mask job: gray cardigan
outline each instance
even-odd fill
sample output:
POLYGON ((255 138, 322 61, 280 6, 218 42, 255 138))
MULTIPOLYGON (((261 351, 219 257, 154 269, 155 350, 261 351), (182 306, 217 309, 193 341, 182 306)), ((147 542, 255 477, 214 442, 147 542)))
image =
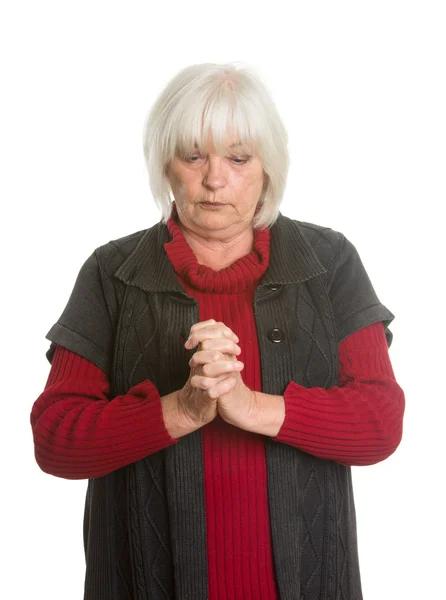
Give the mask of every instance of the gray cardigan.
MULTIPOLYGON (((207 572, 203 461, 200 430, 183 438, 175 445, 128 466, 88 482, 84 524, 86 563, 85 600, 207 600, 207 572)), ((197 302, 184 292, 163 247, 170 238, 166 225, 162 223, 99 247, 83 264, 64 312, 46 336, 52 343, 46 357, 51 361, 57 343, 91 360, 108 374, 112 397, 123 394, 142 380, 151 379, 162 396, 182 387, 188 377, 190 354, 179 341, 199 319, 197 302)), ((388 326, 395 316, 380 303, 354 246, 341 233, 313 224, 295 221, 281 215, 271 229, 271 261, 255 294, 254 308, 261 358, 263 392, 281 395, 291 380, 306 387, 329 387, 338 384, 338 344, 354 331, 383 320, 389 347, 393 338, 388 326)), ((329 460, 320 459, 266 437, 268 492, 275 571, 281 600, 358 600, 362 599, 357 549, 355 513, 350 468, 329 460)))

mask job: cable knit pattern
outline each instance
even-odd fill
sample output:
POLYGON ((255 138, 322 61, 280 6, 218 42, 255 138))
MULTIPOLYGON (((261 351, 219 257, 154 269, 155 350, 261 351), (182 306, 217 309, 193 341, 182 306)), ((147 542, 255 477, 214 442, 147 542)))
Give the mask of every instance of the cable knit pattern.
POLYGON ((396 381, 389 357, 383 323, 376 323, 354 333, 343 341, 339 347, 340 376, 339 387, 307 389, 293 382, 288 385, 284 395, 286 410, 286 418, 275 440, 289 444, 320 458, 328 458, 347 465, 365 465, 374 464, 388 457, 400 444, 402 433, 402 417, 405 405, 404 392, 396 381))
MULTIPOLYGON (((267 482, 264 437, 228 425, 219 417, 202 429, 205 482, 206 523, 209 587, 209 598, 223 600, 270 600, 279 598, 274 576, 267 491, 267 482)), ((268 266, 270 247, 270 235, 268 230, 255 230, 253 251, 226 268, 216 271, 198 263, 179 226, 172 217, 167 224, 173 240, 164 246, 180 281, 188 294, 199 300, 200 320, 214 319, 223 322, 238 335, 242 354, 237 358, 246 364, 241 376, 250 389, 261 390, 260 358, 253 309, 255 287, 268 266)))
POLYGON ((172 438, 165 427, 159 395, 154 385, 148 379, 135 386, 125 395, 115 397, 112 402, 108 399, 109 383, 104 372, 86 359, 57 345, 48 380, 44 391, 35 402, 31 414, 31 423, 33 430, 36 460, 42 470, 51 474, 70 479, 79 479, 100 477, 116 469, 139 460, 178 441, 172 438))
MULTIPOLYGON (((37 462, 43 470, 54 475, 73 479, 99 477, 177 443, 166 430, 158 391, 148 379, 131 388, 126 395, 108 399, 109 384, 103 371, 87 360, 58 345, 45 390, 35 402, 31 416, 37 462)), ((304 387, 290 381, 284 395, 286 418, 275 440, 322 458, 327 458, 346 464, 371 464, 382 460, 394 451, 401 438, 401 417, 404 410, 404 394, 396 382, 390 361, 383 326, 380 322, 353 333, 339 345, 339 385, 328 389, 304 387)), ((204 467, 209 600, 270 600, 278 598, 272 554, 264 437, 232 427, 219 417, 202 429, 204 467)), ((261 391, 260 359, 253 305, 255 290, 269 263, 270 235, 268 230, 255 230, 253 251, 219 272, 199 264, 177 223, 171 218, 167 224, 172 240, 165 244, 165 250, 184 289, 199 302, 200 320, 213 318, 226 324, 239 336, 245 368, 241 376, 251 389, 261 391)))

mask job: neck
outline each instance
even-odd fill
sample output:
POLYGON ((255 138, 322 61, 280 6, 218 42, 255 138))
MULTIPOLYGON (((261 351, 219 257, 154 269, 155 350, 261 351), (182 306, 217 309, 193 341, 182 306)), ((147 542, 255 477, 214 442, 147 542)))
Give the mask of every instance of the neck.
POLYGON ((231 238, 225 239, 216 239, 203 237, 181 226, 185 238, 197 258, 198 263, 209 267, 217 271, 227 267, 240 258, 250 253, 253 248, 254 235, 252 226, 231 238))

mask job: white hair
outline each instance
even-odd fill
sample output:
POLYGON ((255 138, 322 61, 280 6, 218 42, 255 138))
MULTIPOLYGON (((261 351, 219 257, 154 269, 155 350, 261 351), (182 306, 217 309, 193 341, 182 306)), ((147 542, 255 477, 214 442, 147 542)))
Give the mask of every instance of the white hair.
POLYGON ((210 138, 218 154, 225 149, 228 133, 236 136, 236 140, 252 150, 261 160, 266 178, 253 223, 254 227, 270 227, 277 219, 289 169, 288 138, 287 133, 270 93, 258 74, 249 66, 236 67, 238 63, 222 64, 205 63, 189 66, 181 70, 167 85, 153 104, 146 122, 144 133, 144 149, 151 191, 165 222, 170 217, 172 200, 170 184, 166 174, 166 168, 176 153, 185 156, 196 147, 203 153, 210 138))

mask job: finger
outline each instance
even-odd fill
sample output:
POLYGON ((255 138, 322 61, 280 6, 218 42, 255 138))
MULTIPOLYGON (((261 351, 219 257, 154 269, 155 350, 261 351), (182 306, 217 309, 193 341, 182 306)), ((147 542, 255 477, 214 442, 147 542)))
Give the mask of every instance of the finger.
POLYGON ((227 360, 227 355, 223 353, 216 349, 217 350, 197 350, 190 359, 188 364, 192 368, 212 362, 227 360))
POLYGON ((196 331, 203 328, 204 327, 212 326, 217 324, 217 321, 213 319, 209 319, 209 320, 199 322, 195 324, 191 327, 191 332, 196 331))
POLYGON ((235 343, 231 340, 224 338, 217 338, 213 339, 209 339, 203 340, 200 344, 198 351, 218 351, 225 355, 231 355, 238 356, 241 352, 241 348, 235 343))
POLYGON ((214 319, 208 319, 210 320, 203 321, 196 323, 191 327, 188 338, 185 342, 189 341, 190 337, 194 334, 202 329, 210 327, 217 326, 218 322, 214 319))
POLYGON ((191 386, 198 389, 207 390, 218 382, 223 378, 236 375, 236 376, 240 377, 239 373, 243 370, 244 366, 243 363, 225 361, 221 363, 210 363, 202 368, 200 372, 191 376, 190 381, 191 386), (203 369, 207 370, 203 374, 203 369))
POLYGON ((215 385, 208 389, 206 393, 211 399, 215 399, 227 393, 236 386, 236 379, 233 377, 228 377, 215 385))
POLYGON ((225 325, 226 324, 220 321, 218 322, 214 319, 207 319, 209 320, 197 322, 192 326, 190 331, 193 332, 197 331, 204 328, 204 327, 217 326, 223 327, 229 329, 231 329, 225 325))
POLYGON ((241 361, 233 361, 223 360, 223 361, 207 363, 201 367, 200 376, 208 378, 210 377, 215 378, 226 373, 239 372, 243 371, 244 365, 241 361))
POLYGON ((190 380, 190 385, 194 388, 206 391, 218 384, 222 381, 232 376, 231 374, 225 374, 218 377, 204 377, 200 375, 194 375, 190 380))
POLYGON ((226 351, 221 351, 217 349, 208 349, 210 350, 201 349, 203 344, 200 344, 200 349, 195 352, 191 358, 188 363, 191 368, 196 368, 199 366, 212 362, 224 361, 231 360, 231 361, 236 360, 236 356, 240 354, 241 350, 237 345, 231 346, 228 344, 228 348, 226 351), (228 349, 231 347, 234 353, 231 353, 228 349))
POLYGON ((191 332, 190 337, 186 340, 185 345, 185 349, 191 349, 195 347, 200 343, 207 339, 229 339, 237 344, 239 342, 239 338, 229 329, 224 327, 216 326, 211 327, 207 327, 197 331, 191 332))
POLYGON ((217 321, 214 319, 210 319, 196 323, 191 327, 188 338, 185 343, 185 348, 190 348, 195 347, 190 345, 190 339, 193 334, 201 329, 217 325, 217 321))
POLYGON ((229 339, 238 344, 239 339, 234 332, 223 323, 217 323, 217 324, 199 328, 192 327, 190 333, 189 337, 185 344, 186 348, 190 349, 194 347, 199 343, 206 339, 211 339, 218 338, 229 339))

